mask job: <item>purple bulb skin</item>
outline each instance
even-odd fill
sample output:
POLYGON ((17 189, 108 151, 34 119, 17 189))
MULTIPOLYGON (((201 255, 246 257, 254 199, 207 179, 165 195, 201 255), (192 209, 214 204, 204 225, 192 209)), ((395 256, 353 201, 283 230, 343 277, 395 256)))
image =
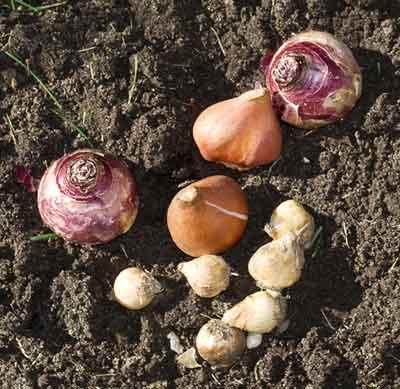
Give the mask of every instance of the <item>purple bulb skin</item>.
POLYGON ((109 155, 96 150, 88 149, 82 149, 66 155, 52 163, 41 179, 38 190, 38 206, 43 222, 58 235, 69 241, 90 244, 99 244, 108 242, 123 233, 127 232, 134 223, 138 210, 138 197, 136 184, 127 166, 122 162, 109 155))
POLYGON ((354 106, 361 94, 362 86, 362 78, 360 68, 352 53, 348 47, 329 33, 317 31, 308 31, 294 36, 288 40, 274 53, 268 52, 261 62, 261 68, 265 75, 267 87, 270 89, 274 108, 282 120, 300 128, 315 129, 342 119, 354 106))

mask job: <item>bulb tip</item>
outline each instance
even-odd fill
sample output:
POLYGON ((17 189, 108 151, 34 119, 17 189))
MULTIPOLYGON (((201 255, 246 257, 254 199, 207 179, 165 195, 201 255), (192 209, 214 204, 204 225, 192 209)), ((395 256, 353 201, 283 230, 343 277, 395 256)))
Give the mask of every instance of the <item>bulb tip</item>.
POLYGON ((197 198, 199 194, 199 191, 196 187, 192 186, 191 186, 184 189, 179 193, 178 198, 180 200, 185 203, 187 203, 189 204, 194 202, 197 198))
POLYGON ((273 238, 274 234, 273 228, 270 223, 267 223, 264 227, 264 231, 272 238, 273 238))
POLYGON ((302 72, 303 66, 303 60, 301 57, 288 55, 280 58, 275 68, 273 69, 272 74, 273 78, 277 83, 283 87, 287 87, 296 82, 300 77, 302 72))
POLYGON ((268 98, 269 94, 267 88, 261 87, 254 89, 245 92, 239 96, 239 99, 249 101, 268 98))
POLYGON ((185 263, 183 262, 179 263, 177 266, 177 270, 181 273, 183 273, 183 270, 185 266, 185 263))

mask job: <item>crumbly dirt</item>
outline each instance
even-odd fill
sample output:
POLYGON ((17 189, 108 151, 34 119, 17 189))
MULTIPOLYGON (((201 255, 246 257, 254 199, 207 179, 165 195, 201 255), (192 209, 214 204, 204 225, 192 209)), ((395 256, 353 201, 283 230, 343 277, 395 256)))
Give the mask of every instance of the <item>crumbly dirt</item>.
POLYGON ((11 12, 8 0, 0 1, 0 46, 28 61, 32 70, 53 89, 67 119, 85 128, 94 145, 128 161, 140 188, 141 202, 138 220, 130 232, 107 245, 87 247, 58 240, 32 243, 29 238, 45 230, 38 213, 35 197, 16 183, 14 171, 17 163, 30 166, 39 177, 51 161, 65 153, 87 145, 68 124, 53 113, 54 104, 24 70, 0 52, 0 389, 57 388, 190 388, 313 388, 400 388, 400 193, 400 6, 397 0, 75 0, 36 15, 22 6, 11 12), (204 107, 250 89, 261 76, 258 62, 267 49, 276 47, 290 35, 310 28, 328 30, 350 45, 363 70, 364 88, 360 102, 344 121, 327 127, 311 135, 285 125, 285 149, 278 163, 240 174, 202 160, 191 138, 193 120, 204 107), (249 351, 230 369, 213 371, 205 362, 200 369, 184 370, 177 365, 166 334, 175 331, 185 348, 191 347, 200 326, 257 288, 247 273, 247 259, 267 238, 262 229, 273 207, 286 198, 296 198, 309 208, 322 230, 320 242, 307 254, 307 264, 301 280, 288 291, 291 323, 286 333, 265 335, 262 347, 249 351), (242 241, 225 256, 237 274, 227 292, 210 301, 196 297, 176 269, 177 262, 187 259, 170 240, 165 221, 166 209, 179 184, 217 173, 227 174, 239 180, 248 196, 251 210, 249 227, 242 241), (111 288, 115 275, 128 265, 138 265, 151 272, 164 284, 165 291, 153 305, 141 312, 129 312, 112 300, 111 288), (133 89, 135 62, 137 66, 136 85, 133 89), (5 121, 7 114, 14 130, 5 121))

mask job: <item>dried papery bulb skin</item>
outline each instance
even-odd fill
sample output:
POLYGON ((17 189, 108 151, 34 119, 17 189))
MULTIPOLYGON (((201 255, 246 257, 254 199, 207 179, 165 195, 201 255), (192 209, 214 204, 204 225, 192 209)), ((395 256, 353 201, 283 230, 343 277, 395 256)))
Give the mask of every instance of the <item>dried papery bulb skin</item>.
POLYGON ((327 32, 315 31, 308 31, 293 36, 280 47, 272 57, 269 52, 264 58, 261 65, 265 74, 267 86, 271 92, 274 108, 283 120, 299 128, 314 129, 340 120, 351 110, 361 95, 362 85, 362 77, 360 68, 350 49, 342 42, 327 32))
POLYGON ((150 304, 156 295, 162 292, 162 286, 154 277, 140 269, 135 267, 123 269, 116 278, 114 283, 113 292, 114 298, 123 306, 131 310, 140 310, 150 304))
POLYGON ((180 263, 178 266, 178 270, 185 276, 188 282, 196 294, 201 297, 210 298, 215 297, 228 288, 230 280, 230 267, 222 257, 214 255, 205 255, 187 262, 180 263))
POLYGON ((242 236, 246 228, 248 217, 248 207, 246 197, 239 184, 230 177, 222 176, 211 176, 193 183, 179 191, 170 203, 167 214, 167 222, 169 231, 174 242, 182 251, 191 256, 196 257, 208 254, 219 254, 236 244, 242 236))
POLYGON ((202 366, 197 362, 196 355, 196 349, 193 347, 180 354, 176 359, 178 364, 183 367, 191 369, 199 368, 202 366))
POLYGON ((96 150, 88 149, 82 149, 66 155, 52 163, 41 179, 38 191, 38 208, 44 223, 58 235, 69 241, 91 244, 105 243, 128 231, 134 222, 138 211, 138 197, 136 184, 130 172, 125 164, 109 155, 96 150))
POLYGON ((263 288, 278 291, 291 286, 299 280, 305 262, 303 248, 299 243, 297 238, 294 234, 290 233, 281 238, 273 241, 259 248, 251 258, 248 264, 248 269, 251 276, 257 281, 257 285, 263 288))
POLYGON ((304 246, 305 249, 310 249, 315 232, 315 222, 313 217, 298 201, 291 199, 281 203, 272 213, 270 221, 265 227, 265 230, 272 239, 279 239, 290 233, 295 234, 298 238, 300 244, 304 246))
POLYGON ((269 163, 279 158, 282 148, 282 132, 276 115, 272 108, 269 92, 264 88, 259 88, 244 93, 237 97, 214 104, 201 113, 194 124, 193 131, 194 139, 202 155, 206 160, 221 163, 229 167, 244 170, 269 163))
POLYGON ((210 365, 218 367, 229 367, 242 355, 246 347, 246 338, 243 332, 235 328, 229 326, 220 320, 212 319, 201 328, 196 338, 196 347, 200 356, 207 361, 210 365))
POLYGON ((230 326, 238 328, 248 332, 262 333, 266 333, 270 332, 281 324, 285 319, 287 311, 287 304, 285 299, 281 296, 275 297, 271 296, 267 291, 259 291, 248 296, 229 310, 223 315, 222 321, 226 323, 230 326))

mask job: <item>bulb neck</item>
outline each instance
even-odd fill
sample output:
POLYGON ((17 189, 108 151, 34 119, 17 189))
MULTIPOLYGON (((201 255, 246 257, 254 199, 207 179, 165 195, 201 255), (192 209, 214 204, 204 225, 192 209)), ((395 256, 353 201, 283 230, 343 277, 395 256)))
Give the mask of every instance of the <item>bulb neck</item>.
POLYGON ((87 156, 87 157, 83 155, 78 159, 72 162, 68 169, 67 174, 67 178, 70 184, 78 189, 83 193, 89 193, 95 189, 97 185, 99 177, 102 173, 103 167, 101 162, 92 156, 87 156))
POLYGON ((199 191, 196 187, 192 186, 191 186, 184 189, 178 194, 178 198, 182 204, 182 205, 187 206, 194 204, 198 199, 199 197, 199 191))
POLYGON ((279 86, 283 88, 288 88, 300 80, 304 72, 305 65, 305 61, 303 56, 295 55, 287 55, 280 58, 277 63, 272 72, 272 77, 279 86))
POLYGON ((258 87, 256 88, 251 90, 243 93, 237 98, 241 100, 247 102, 254 101, 259 101, 265 103, 265 100, 269 98, 269 94, 267 89, 262 87, 258 87))
POLYGON ((72 199, 80 201, 88 201, 96 198, 102 193, 110 188, 113 180, 110 166, 112 159, 105 159, 104 155, 98 152, 89 150, 82 150, 66 156, 58 162, 58 166, 56 168, 57 184, 61 192, 72 199))

